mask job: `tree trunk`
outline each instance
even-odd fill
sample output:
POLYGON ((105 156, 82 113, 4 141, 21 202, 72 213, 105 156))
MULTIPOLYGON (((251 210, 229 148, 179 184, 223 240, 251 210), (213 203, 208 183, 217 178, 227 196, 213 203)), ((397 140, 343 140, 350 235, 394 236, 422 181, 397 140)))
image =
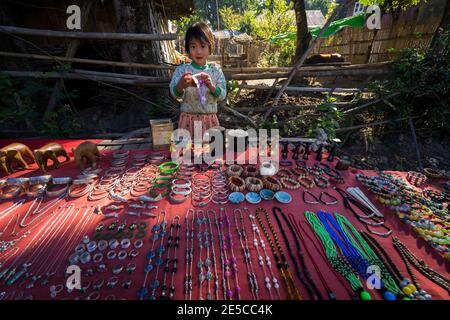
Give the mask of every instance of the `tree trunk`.
POLYGON ((307 49, 312 38, 312 37, 308 29, 305 6, 305 0, 294 0, 294 7, 296 19, 297 33, 296 46, 296 50, 294 58, 293 63, 294 64, 301 58, 303 54, 307 49))
MULTIPOLYGON (((162 20, 158 12, 155 11, 153 0, 114 0, 114 5, 117 23, 117 32, 126 33, 160 33, 162 20)), ((135 42, 125 43, 121 44, 121 56, 123 62, 148 63, 161 64, 163 61, 163 44, 157 41, 139 43, 135 42)), ((167 75, 167 71, 157 70, 144 70, 128 69, 127 73, 157 76, 167 75)))

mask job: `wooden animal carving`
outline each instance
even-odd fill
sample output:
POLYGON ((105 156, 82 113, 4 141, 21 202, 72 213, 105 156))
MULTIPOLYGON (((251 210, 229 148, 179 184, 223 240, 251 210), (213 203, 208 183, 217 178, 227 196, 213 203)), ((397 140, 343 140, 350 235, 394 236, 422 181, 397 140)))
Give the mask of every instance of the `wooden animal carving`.
POLYGON ((47 165, 48 159, 51 159, 53 163, 53 168, 59 168, 61 164, 58 159, 58 156, 62 156, 66 158, 66 162, 70 161, 70 158, 67 153, 61 145, 56 143, 50 143, 42 147, 33 151, 35 158, 36 162, 41 170, 45 173, 49 168, 47 165))
POLYGON ((30 163, 34 163, 35 160, 33 154, 29 148, 25 145, 20 143, 14 143, 4 147, 0 149, 0 166, 7 175, 8 175, 14 172, 13 165, 15 161, 21 169, 29 169, 28 165, 24 158, 28 160, 30 163))
POLYGON ((96 144, 89 141, 83 142, 74 149, 72 149, 74 156, 75 161, 80 170, 83 170, 87 167, 91 166, 95 168, 98 160, 100 158, 100 154, 96 144))

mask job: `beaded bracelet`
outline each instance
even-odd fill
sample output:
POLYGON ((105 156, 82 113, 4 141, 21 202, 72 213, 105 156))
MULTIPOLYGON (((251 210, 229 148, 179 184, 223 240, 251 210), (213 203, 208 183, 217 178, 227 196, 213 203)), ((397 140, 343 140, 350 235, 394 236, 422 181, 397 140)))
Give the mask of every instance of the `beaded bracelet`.
POLYGON ((330 187, 330 184, 329 180, 322 176, 316 176, 314 179, 316 185, 320 187, 321 188, 326 188, 330 187))
POLYGON ((297 167, 290 170, 299 177, 296 178, 305 177, 307 176, 309 172, 308 171, 305 167, 297 167))
POLYGON ((431 168, 424 168, 424 170, 423 171, 426 176, 431 179, 439 179, 443 177, 442 173, 438 171, 431 168))
POLYGON ((301 184, 297 181, 293 179, 285 177, 282 177, 280 180, 281 183, 283 187, 289 190, 294 190, 300 188, 301 184))
POLYGON ((229 177, 232 177, 237 176, 237 177, 241 175, 243 171, 243 168, 239 165, 232 165, 227 168, 226 172, 229 177))
POLYGON ((277 172, 277 176, 281 177, 285 177, 288 178, 292 177, 293 174, 292 173, 289 169, 281 169, 277 172))
POLYGON ((236 192, 242 192, 245 190, 246 186, 246 185, 245 181, 241 178, 237 176, 231 176, 233 177, 229 177, 229 187, 231 191, 236 192))
POLYGON ((277 178, 270 176, 266 176, 262 178, 263 183, 265 188, 269 189, 273 191, 280 191, 281 189, 281 184, 277 178))
POLYGON ((298 182, 304 187, 308 189, 310 189, 314 187, 315 185, 315 183, 313 179, 309 177, 300 177, 299 179, 298 177, 298 182))
POLYGON ((423 185, 427 180, 427 178, 424 174, 418 173, 420 172, 409 171, 407 175, 407 180, 412 184, 415 186, 419 187, 423 185))
POLYGON ((259 192, 263 187, 263 183, 261 179, 253 177, 248 177, 247 179, 246 177, 245 183, 247 190, 253 192, 259 192))
POLYGON ((258 175, 258 171, 255 165, 249 165, 245 167, 243 173, 244 177, 256 177, 258 175))

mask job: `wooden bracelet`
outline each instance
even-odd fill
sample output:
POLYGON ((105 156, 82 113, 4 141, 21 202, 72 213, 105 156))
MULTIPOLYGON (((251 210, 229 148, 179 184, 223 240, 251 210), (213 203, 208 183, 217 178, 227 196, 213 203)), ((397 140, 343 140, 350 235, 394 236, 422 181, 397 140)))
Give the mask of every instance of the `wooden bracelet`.
POLYGON ((284 177, 289 178, 293 176, 293 173, 288 169, 281 169, 277 172, 277 176, 281 177, 280 178, 284 177))
POLYGON ((243 168, 239 165, 232 165, 227 168, 226 172, 229 177, 240 176, 242 173, 243 172, 243 168))
POLYGON ((243 175, 246 177, 256 177, 258 175, 258 171, 255 165, 248 165, 244 168, 243 175))
POLYGON ((242 192, 245 190, 246 186, 246 185, 245 181, 241 178, 236 176, 231 176, 233 177, 229 177, 229 187, 232 192, 242 192))
POLYGON ((282 186, 278 179, 272 176, 266 176, 262 178, 262 179, 264 187, 270 190, 275 191, 280 191, 282 186))
POLYGON ((297 167, 290 170, 293 172, 296 176, 297 174, 297 179, 301 177, 307 177, 308 173, 308 170, 304 167, 297 167))
POLYGON ((283 176, 280 180, 281 183, 283 187, 289 190, 294 190, 300 188, 301 184, 297 181, 293 179, 284 177, 283 176))
POLYGON ((326 188, 330 187, 330 183, 328 179, 322 176, 316 176, 314 179, 316 185, 320 187, 321 188, 326 188), (322 181, 323 181, 323 183, 319 182, 322 181))
POLYGON ((430 179, 439 179, 443 177, 442 173, 434 169, 430 168, 424 168, 423 173, 430 179))
POLYGON ((263 183, 261 179, 253 177, 249 177, 245 179, 246 186, 248 191, 255 192, 259 192, 263 187, 263 183))
POLYGON ((314 187, 315 185, 315 183, 313 179, 308 176, 306 177, 302 177, 298 178, 298 182, 304 187, 308 189, 310 189, 314 187))

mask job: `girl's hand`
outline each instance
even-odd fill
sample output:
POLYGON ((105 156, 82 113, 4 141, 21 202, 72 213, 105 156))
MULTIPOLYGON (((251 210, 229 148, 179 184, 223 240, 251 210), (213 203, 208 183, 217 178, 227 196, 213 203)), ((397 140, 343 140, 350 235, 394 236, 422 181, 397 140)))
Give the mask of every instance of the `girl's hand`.
POLYGON ((203 72, 196 75, 197 79, 202 80, 203 80, 208 89, 210 90, 212 94, 214 94, 216 90, 216 87, 212 84, 212 80, 209 74, 203 72))
POLYGON ((182 93, 183 92, 185 88, 193 86, 195 87, 195 83, 193 79, 193 77, 191 73, 186 73, 182 75, 182 76, 176 87, 177 91, 180 93, 182 93))

